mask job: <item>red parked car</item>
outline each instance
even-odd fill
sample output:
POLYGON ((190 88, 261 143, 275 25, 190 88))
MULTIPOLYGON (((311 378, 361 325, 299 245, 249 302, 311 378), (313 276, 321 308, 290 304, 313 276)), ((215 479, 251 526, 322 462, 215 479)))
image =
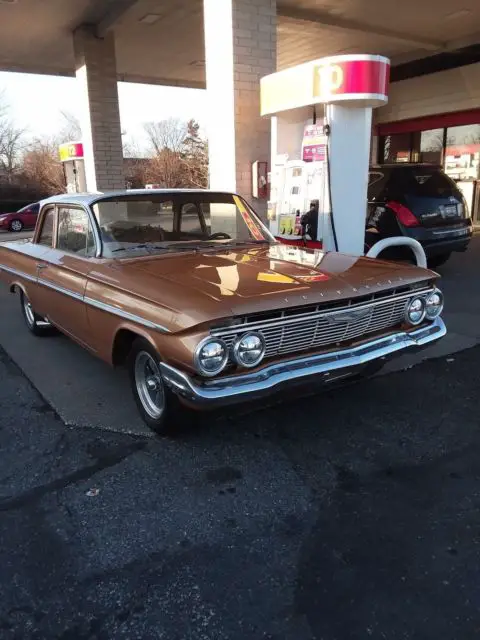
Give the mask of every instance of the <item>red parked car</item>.
POLYGON ((0 214, 0 230, 15 232, 19 232, 25 229, 33 228, 35 227, 39 210, 39 203, 34 203, 22 208, 16 212, 4 214, 0 214))

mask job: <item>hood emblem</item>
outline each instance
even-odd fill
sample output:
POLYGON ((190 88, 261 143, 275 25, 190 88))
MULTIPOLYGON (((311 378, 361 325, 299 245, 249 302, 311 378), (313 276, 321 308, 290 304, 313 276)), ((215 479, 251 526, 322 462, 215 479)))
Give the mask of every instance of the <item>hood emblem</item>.
POLYGON ((326 316, 326 320, 331 324, 343 323, 348 322, 356 322, 360 320, 365 318, 371 314, 372 310, 371 308, 362 309, 349 311, 344 311, 326 316))

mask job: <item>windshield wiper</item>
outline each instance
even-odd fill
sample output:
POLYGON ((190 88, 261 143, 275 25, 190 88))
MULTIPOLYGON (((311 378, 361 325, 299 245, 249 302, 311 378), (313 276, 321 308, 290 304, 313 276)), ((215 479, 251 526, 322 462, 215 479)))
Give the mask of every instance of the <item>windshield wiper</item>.
POLYGON ((149 248, 149 245, 143 244, 137 244, 139 245, 135 245, 126 247, 119 247, 110 251, 113 253, 123 251, 135 250, 138 249, 149 248))
POLYGON ((242 241, 233 239, 228 241, 212 242, 199 241, 193 245, 182 245, 179 243, 173 242, 168 246, 151 243, 138 243, 140 244, 124 247, 118 247, 112 250, 112 253, 132 251, 140 249, 170 252, 192 252, 197 253, 200 251, 207 249, 215 249, 219 250, 231 248, 232 246, 268 244, 268 240, 248 240, 242 241))

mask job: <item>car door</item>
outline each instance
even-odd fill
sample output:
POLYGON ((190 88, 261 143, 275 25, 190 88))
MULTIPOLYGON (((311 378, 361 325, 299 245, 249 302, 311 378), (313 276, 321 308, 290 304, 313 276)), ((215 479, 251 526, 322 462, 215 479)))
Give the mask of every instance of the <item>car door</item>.
POLYGON ((55 238, 52 249, 46 254, 39 268, 38 282, 45 290, 45 296, 48 300, 48 319, 63 331, 85 346, 89 346, 88 325, 86 309, 83 298, 86 287, 88 274, 92 266, 91 260, 96 254, 96 245, 91 220, 86 210, 81 207, 66 205, 58 205, 56 212, 57 220, 55 238))
POLYGON ((36 224, 39 211, 39 205, 40 204, 36 203, 31 205, 26 209, 25 214, 25 227, 34 228, 36 224))
POLYGON ((55 211, 53 206, 48 206, 43 208, 39 228, 36 232, 33 240, 29 242, 25 241, 20 242, 16 247, 9 255, 9 259, 8 270, 15 281, 20 282, 35 311, 40 315, 45 315, 44 306, 43 290, 38 285, 38 264, 49 251, 52 247, 55 223, 55 211))

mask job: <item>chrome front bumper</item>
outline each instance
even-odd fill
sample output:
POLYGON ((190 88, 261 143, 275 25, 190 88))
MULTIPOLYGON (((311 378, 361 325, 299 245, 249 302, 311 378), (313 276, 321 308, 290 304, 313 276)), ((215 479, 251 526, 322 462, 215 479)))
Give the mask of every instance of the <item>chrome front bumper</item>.
POLYGON ((298 383, 322 382, 327 383, 367 372, 374 361, 385 361, 406 351, 421 349, 446 335, 446 328, 442 318, 437 318, 434 322, 419 329, 408 332, 403 331, 367 342, 355 347, 332 352, 274 363, 254 372, 198 382, 181 371, 164 363, 161 364, 162 374, 165 382, 172 391, 191 403, 200 407, 215 407, 258 399, 275 393, 283 387, 298 383))

